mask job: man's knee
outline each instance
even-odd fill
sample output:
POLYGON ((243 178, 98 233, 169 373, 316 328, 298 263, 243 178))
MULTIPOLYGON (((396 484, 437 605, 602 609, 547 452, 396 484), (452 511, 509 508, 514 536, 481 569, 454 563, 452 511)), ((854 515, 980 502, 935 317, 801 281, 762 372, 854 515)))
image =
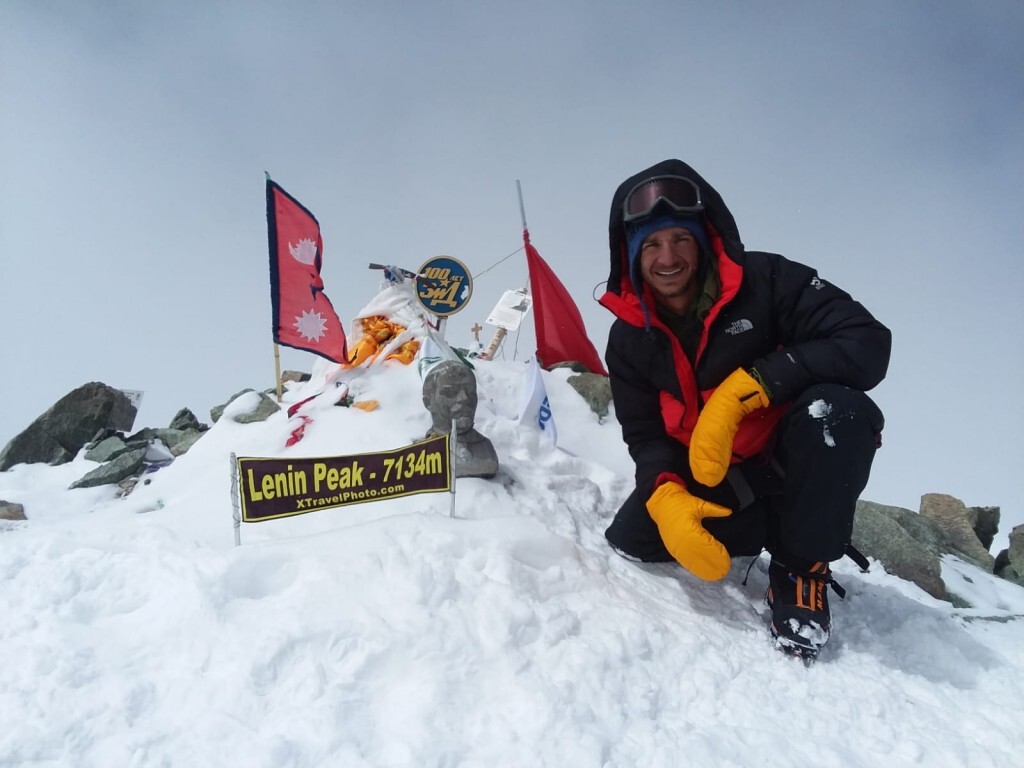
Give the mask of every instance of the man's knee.
POLYGON ((618 554, 631 560, 643 562, 668 562, 674 559, 665 547, 660 537, 656 539, 643 536, 638 536, 633 532, 624 529, 613 522, 605 532, 605 536, 610 545, 618 554))
POLYGON ((612 548, 626 557, 646 562, 666 562, 674 559, 665 547, 656 525, 649 515, 639 490, 634 490, 622 506, 605 532, 605 536, 612 548))
POLYGON ((880 442, 880 437, 884 424, 884 418, 879 408, 867 394, 859 390, 835 384, 819 384, 805 389, 794 401, 785 419, 783 439, 792 441, 798 435, 829 448, 873 450, 880 442))
POLYGON ((863 391, 842 385, 825 383, 811 386, 805 390, 794 400, 791 413, 803 413, 808 417, 819 420, 830 416, 832 421, 847 420, 858 420, 864 422, 873 432, 881 432, 884 425, 883 414, 871 398, 863 391))
POLYGON ((866 485, 884 421, 880 410, 864 392, 837 385, 817 385, 802 392, 784 419, 776 456, 785 472, 786 486, 780 505, 778 546, 801 557, 817 560, 840 558, 850 540, 857 498, 866 485))

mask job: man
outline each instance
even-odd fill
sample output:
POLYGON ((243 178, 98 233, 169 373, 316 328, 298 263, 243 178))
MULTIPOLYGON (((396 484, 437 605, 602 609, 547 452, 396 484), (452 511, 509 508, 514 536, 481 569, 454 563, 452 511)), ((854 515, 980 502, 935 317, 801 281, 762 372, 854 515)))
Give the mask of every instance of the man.
POLYGON ((828 639, 832 628, 826 588, 842 593, 831 577, 829 563, 849 553, 856 499, 866 484, 883 425, 882 413, 865 393, 884 378, 890 354, 891 333, 847 293, 819 278, 814 270, 775 254, 745 250, 732 215, 718 193, 694 170, 679 160, 666 160, 624 181, 613 196, 609 229, 611 264, 608 289, 600 302, 614 314, 606 355, 616 413, 636 469, 636 487, 605 533, 612 546, 626 556, 649 562, 676 560, 696 576, 712 582, 728 574, 731 556, 771 552, 767 598, 772 611, 772 633, 780 649, 813 658, 828 639))

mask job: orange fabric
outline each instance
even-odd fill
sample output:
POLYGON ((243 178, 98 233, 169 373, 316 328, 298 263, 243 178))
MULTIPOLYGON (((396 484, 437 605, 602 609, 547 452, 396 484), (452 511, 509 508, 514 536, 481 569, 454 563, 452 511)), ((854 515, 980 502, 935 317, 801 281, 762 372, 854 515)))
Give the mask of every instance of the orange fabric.
POLYGON ((348 365, 352 367, 357 367, 375 355, 378 350, 378 342, 370 335, 364 335, 353 347, 350 353, 348 361, 348 365))
POLYGON ((394 359, 406 364, 411 363, 419 349, 420 345, 419 341, 413 340, 405 343, 396 351, 386 356, 386 360, 394 359))
MULTIPOLYGON (((812 611, 820 611, 824 609, 824 597, 825 581, 817 578, 808 578, 802 575, 796 575, 796 584, 797 606, 812 611), (804 601, 804 581, 808 581, 808 602, 804 601)), ((829 570, 827 562, 815 562, 810 569, 810 573, 827 575, 829 570)))
MULTIPOLYGON (((381 314, 367 317, 361 318, 363 336, 353 347, 348 357, 348 367, 357 367, 368 361, 372 361, 380 352, 382 347, 390 340, 405 330, 404 326, 390 321, 381 314)), ((415 343, 418 350, 418 342, 409 342, 400 348, 399 352, 389 355, 388 358, 403 359, 399 357, 409 344, 415 343)), ((414 349, 408 360, 402 362, 409 362, 415 354, 414 349)))

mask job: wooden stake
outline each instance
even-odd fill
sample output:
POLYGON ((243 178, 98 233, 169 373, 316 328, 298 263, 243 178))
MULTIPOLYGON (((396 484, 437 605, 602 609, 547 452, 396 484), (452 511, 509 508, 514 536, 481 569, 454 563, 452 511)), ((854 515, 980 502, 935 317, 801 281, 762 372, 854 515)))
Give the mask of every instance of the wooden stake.
POLYGON ((279 345, 275 342, 274 347, 275 373, 276 383, 276 394, 278 403, 282 402, 282 383, 280 361, 279 345))
POLYGON ((494 355, 500 346, 508 330, 500 326, 497 329, 488 346, 479 357, 485 360, 492 360, 494 355))

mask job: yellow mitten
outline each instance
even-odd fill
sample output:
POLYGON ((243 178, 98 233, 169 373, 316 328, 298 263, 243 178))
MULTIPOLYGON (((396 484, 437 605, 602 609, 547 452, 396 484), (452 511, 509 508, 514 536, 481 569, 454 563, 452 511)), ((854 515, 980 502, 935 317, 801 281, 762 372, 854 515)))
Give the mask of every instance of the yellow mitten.
POLYGON ((689 462, 694 479, 705 486, 716 486, 723 480, 730 464, 733 444, 741 419, 755 410, 769 406, 770 401, 763 387, 745 370, 737 369, 718 386, 703 408, 692 434, 689 447, 689 462))
POLYGON ((655 490, 646 505, 651 517, 657 525, 662 539, 670 554, 685 568, 699 578, 709 581, 721 580, 730 570, 730 555, 723 545, 702 526, 701 520, 706 517, 724 517, 732 514, 732 510, 692 496, 680 483, 670 481, 662 484, 655 490))

